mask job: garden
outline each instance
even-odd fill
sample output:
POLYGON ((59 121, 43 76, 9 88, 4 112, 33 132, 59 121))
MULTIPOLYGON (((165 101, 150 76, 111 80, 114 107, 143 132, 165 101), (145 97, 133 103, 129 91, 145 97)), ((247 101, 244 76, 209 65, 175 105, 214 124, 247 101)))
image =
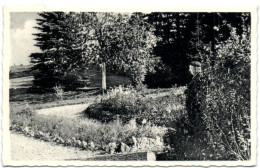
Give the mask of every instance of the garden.
POLYGON ((23 82, 16 80, 15 88, 10 88, 10 130, 34 138, 68 147, 73 147, 94 152, 98 155, 151 151, 157 154, 157 160, 251 160, 250 78, 251 54, 250 41, 250 13, 153 13, 147 14, 139 13, 127 14, 123 13, 51 12, 43 12, 38 14, 41 19, 37 19, 39 33, 35 34, 37 45, 43 52, 30 54, 31 66, 18 66, 12 67, 9 74, 11 82, 18 78, 23 78, 23 82), (199 62, 201 71, 192 77, 191 65, 194 61, 199 62), (54 111, 52 115, 51 109, 58 109, 64 110, 59 112, 54 111))

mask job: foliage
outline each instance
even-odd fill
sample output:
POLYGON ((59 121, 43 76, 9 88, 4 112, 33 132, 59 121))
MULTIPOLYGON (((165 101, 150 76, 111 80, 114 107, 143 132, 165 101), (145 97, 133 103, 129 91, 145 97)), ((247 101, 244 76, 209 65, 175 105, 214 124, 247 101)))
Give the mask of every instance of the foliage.
POLYGON ((229 29, 229 25, 236 28, 238 35, 241 35, 243 31, 243 25, 248 26, 250 23, 250 17, 249 13, 168 13, 155 13, 157 12, 144 15, 148 18, 147 22, 151 23, 155 28, 155 35, 160 38, 154 50, 156 55, 161 58, 161 63, 156 65, 154 73, 149 73, 145 82, 150 88, 165 87, 171 87, 171 85, 175 84, 183 86, 190 82, 189 66, 189 62, 193 60, 197 60, 201 61, 205 55, 210 56, 211 64, 214 64, 214 60, 217 56, 216 49, 216 43, 227 40, 230 36, 231 30, 229 29))
POLYGON ((190 49, 188 55, 190 58, 190 60, 197 60, 201 61, 207 59, 213 67, 215 63, 215 60, 218 56, 217 49, 217 45, 222 42, 224 42, 229 39, 232 34, 232 30, 230 27, 235 28, 238 36, 242 36, 243 32, 245 31, 246 27, 250 27, 250 13, 196 13, 196 17, 195 24, 196 29, 192 33, 191 39, 189 39, 191 48, 190 49))
MULTIPOLYGON (((191 74, 186 74, 181 76, 181 72, 179 75, 175 75, 175 73, 177 73, 172 70, 173 66, 169 66, 160 61, 155 67, 153 72, 148 73, 145 77, 145 81, 144 82, 148 87, 149 88, 171 88, 171 86, 175 84, 179 86, 183 86, 184 85, 191 79, 191 74), (182 79, 185 78, 187 79, 182 79)), ((186 67, 181 67, 186 69, 184 70, 187 71, 186 67)))
POLYGON ((52 89, 54 89, 56 97, 60 99, 61 101, 63 98, 63 96, 64 92, 61 86, 56 86, 52 89))
POLYGON ((225 42, 219 41, 214 48, 216 49, 216 57, 205 57, 203 61, 204 66, 204 70, 200 77, 196 79, 197 84, 195 84, 191 87, 188 87, 187 98, 187 115, 177 124, 176 131, 170 134, 173 138, 169 140, 178 158, 183 158, 189 160, 249 160, 251 151, 250 142, 250 74, 250 27, 244 25, 243 33, 239 35, 236 29, 229 24, 230 36, 225 42), (176 143, 176 136, 182 140, 176 143), (188 149, 197 149, 192 151, 188 149), (215 62, 213 65, 211 61, 215 62))
MULTIPOLYGON (((42 53, 33 53, 30 55, 31 61, 34 65, 33 69, 38 71, 38 73, 34 75, 35 80, 34 81, 35 86, 40 86, 38 87, 49 89, 57 85, 61 85, 67 88, 67 84, 72 81, 66 81, 67 76, 71 74, 76 74, 79 69, 81 71, 86 70, 85 61, 82 59, 83 55, 83 49, 75 47, 75 45, 84 44, 84 39, 79 38, 79 34, 80 30, 75 28, 75 23, 76 21, 73 17, 74 13, 54 12, 43 12, 38 15, 42 18, 37 20, 38 25, 36 28, 40 33, 35 34, 37 43, 36 45, 41 49, 42 53)), ((77 83, 77 79, 75 82, 77 83)))
POLYGON ((129 76, 134 84, 142 82, 147 71, 151 71, 153 68, 153 64, 155 60, 153 54, 153 48, 156 44, 157 40, 153 33, 154 30, 152 26, 142 20, 142 19, 138 14, 120 13, 81 13, 80 15, 87 19, 83 20, 83 25, 88 32, 93 32, 88 34, 84 34, 84 37, 88 43, 85 47, 86 49, 85 56, 90 64, 102 65, 104 63, 109 67, 107 68, 115 71, 119 70, 123 70, 125 74, 129 76))
POLYGON ((91 85, 90 84, 89 80, 84 80, 83 75, 85 73, 79 72, 70 72, 72 73, 68 73, 62 77, 62 83, 65 87, 65 90, 68 91, 76 90, 78 88, 83 87, 91 85))
POLYGON ((132 119, 136 119, 137 123, 140 124, 144 121, 146 121, 159 126, 173 126, 175 122, 185 111, 182 105, 184 101, 183 94, 178 93, 177 90, 183 93, 184 88, 176 88, 174 87, 172 92, 160 95, 159 93, 155 94, 155 98, 151 93, 150 95, 146 93, 148 91, 137 91, 131 87, 125 88, 120 87, 112 90, 104 97, 99 101, 89 106, 85 111, 86 116, 92 118, 97 119, 103 122, 108 122, 120 118, 123 122, 127 122, 132 119))
POLYGON ((220 44, 217 49, 217 53, 219 57, 216 61, 216 65, 212 74, 207 74, 211 79, 212 83, 208 88, 210 91, 207 97, 207 104, 203 105, 202 108, 208 115, 203 119, 207 124, 207 128, 209 131, 212 140, 210 142, 213 147, 220 151, 219 147, 216 143, 224 146, 226 151, 229 153, 235 158, 239 160, 246 160, 250 159, 251 149, 250 144, 250 36, 249 31, 246 31, 239 37, 235 29, 231 27, 231 37, 225 42, 220 44))
MULTIPOLYGON (((143 21, 141 17, 137 14, 122 13, 102 13, 86 12, 76 13, 72 12, 68 13, 60 12, 45 12, 39 14, 42 18, 37 20, 39 33, 35 34, 37 42, 36 46, 40 47, 43 53, 35 53, 31 54, 31 61, 34 65, 34 69, 39 70, 39 73, 35 75, 34 85, 44 87, 51 88, 57 85, 62 85, 66 87, 71 81, 66 78, 72 74, 77 74, 79 70, 87 70, 90 65, 100 65, 101 69, 105 72, 106 67, 112 70, 123 70, 132 79, 133 85, 143 81, 145 74, 153 69, 153 65, 155 61, 152 48, 156 45, 157 39, 153 34, 153 27, 147 23, 143 21)), ((80 77, 75 80, 80 81, 80 77)))
POLYGON ((146 79, 146 83, 149 87, 153 88, 162 87, 170 87, 175 84, 180 85, 184 85, 188 83, 190 78, 188 68, 189 59, 188 55, 191 51, 189 50, 192 49, 192 45, 190 41, 193 36, 192 32, 195 31, 196 25, 195 27, 196 19, 196 13, 182 13, 158 12, 154 12, 146 15, 148 18, 148 22, 155 26, 155 35, 162 40, 157 42, 157 46, 155 48, 155 54, 161 58, 161 63, 156 65, 156 69, 155 73, 149 73, 149 75, 146 79))

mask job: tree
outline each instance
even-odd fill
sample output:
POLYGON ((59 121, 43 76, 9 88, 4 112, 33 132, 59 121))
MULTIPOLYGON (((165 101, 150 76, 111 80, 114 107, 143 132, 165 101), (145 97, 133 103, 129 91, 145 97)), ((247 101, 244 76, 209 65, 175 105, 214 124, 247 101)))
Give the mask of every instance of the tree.
POLYGON ((161 39, 157 44, 155 48, 155 54, 161 58, 161 63, 156 68, 156 74, 150 74, 146 79, 147 84, 150 84, 151 87, 170 87, 175 84, 180 85, 184 85, 188 83, 190 78, 188 65, 190 61, 189 58, 190 49, 192 48, 190 41, 192 37, 192 32, 195 31, 196 16, 195 13, 150 13, 152 14, 147 14, 148 22, 154 25, 156 30, 155 35, 161 39), (158 78, 156 82, 154 78, 158 78))
POLYGON ((51 88, 55 86, 62 85, 66 87, 71 87, 75 88, 81 84, 79 83, 80 77, 76 72, 85 68, 85 64, 82 53, 83 53, 83 49, 76 46, 81 45, 85 42, 79 37, 80 30, 75 27, 75 22, 78 22, 75 18, 75 13, 53 12, 43 12, 38 15, 42 18, 37 20, 38 26, 34 28, 39 29, 39 33, 35 34, 37 43, 36 45, 43 51, 40 53, 33 53, 30 55, 31 61, 34 65, 33 69, 38 70, 38 72, 35 76, 34 84, 42 88, 47 89, 51 88))
POLYGON ((119 13, 88 13, 82 12, 80 13, 47 12, 38 14, 43 18, 37 20, 39 26, 37 28, 41 32, 36 34, 37 46, 39 46, 43 53, 33 53, 31 56, 32 63, 35 64, 34 68, 40 70, 39 74, 35 79, 35 84, 42 85, 49 87, 56 85, 57 83, 64 84, 63 79, 67 74, 72 73, 80 69, 88 67, 90 65, 99 65, 102 70, 102 89, 106 91, 106 69, 117 70, 119 69, 124 71, 132 80, 133 84, 141 83, 144 79, 144 77, 148 70, 151 70, 155 61, 153 54, 153 48, 156 44, 157 39, 153 34, 153 27, 147 23, 143 21, 139 14, 119 13))
POLYGON ((241 36, 245 30, 244 29, 250 25, 250 18, 249 13, 196 13, 196 23, 195 25, 196 29, 191 33, 193 34, 190 40, 191 45, 191 49, 189 55, 191 60, 195 59, 206 60, 206 59, 210 60, 210 65, 214 66, 217 55, 216 50, 216 45, 221 42, 226 41, 231 35, 232 29, 229 27, 234 27, 236 30, 238 36, 241 36))
POLYGON ((215 64, 213 57, 216 57, 215 47, 218 42, 227 40, 230 36, 230 29, 228 28, 228 24, 236 28, 239 35, 241 35, 242 29, 242 19, 245 18, 245 24, 248 25, 249 23, 245 13, 155 13, 146 14, 148 18, 147 22, 151 23, 155 28, 155 35, 161 39, 155 48, 155 52, 156 56, 160 57, 162 61, 155 68, 157 73, 153 74, 149 74, 146 79, 146 83, 153 87, 170 87, 174 84, 185 85, 190 82, 190 75, 188 69, 189 61, 196 60, 200 61, 206 57, 211 57, 211 64, 215 64))
POLYGON ((84 46, 85 50, 84 54, 89 64, 100 65, 102 72, 102 89, 106 91, 106 69, 115 70, 123 70, 125 74, 130 77, 134 85, 142 82, 146 73, 153 68, 153 64, 155 60, 153 53, 153 48, 156 44, 157 40, 153 33, 153 27, 149 24, 143 21, 140 14, 119 13, 80 13, 78 18, 81 18, 81 22, 79 22, 79 26, 83 28, 86 33, 82 32, 82 37, 86 42, 84 46))

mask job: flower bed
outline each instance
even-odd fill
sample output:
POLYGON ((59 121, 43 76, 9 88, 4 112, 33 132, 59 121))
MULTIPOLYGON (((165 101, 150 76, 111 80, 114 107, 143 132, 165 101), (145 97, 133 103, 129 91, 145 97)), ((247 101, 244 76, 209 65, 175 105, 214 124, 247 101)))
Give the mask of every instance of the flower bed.
POLYGON ((87 117, 90 118, 96 119, 102 122, 110 122, 118 118, 119 118, 125 123, 134 118, 135 118, 138 124, 144 124, 141 122, 149 122, 155 125, 169 127, 173 127, 174 123, 184 114, 186 113, 184 106, 183 107, 185 98, 183 94, 185 87, 179 87, 181 88, 174 87, 169 91, 165 93, 148 94, 147 91, 139 91, 139 92, 132 88, 119 88, 114 89, 110 92, 104 97, 100 100, 89 106, 84 112, 87 117))

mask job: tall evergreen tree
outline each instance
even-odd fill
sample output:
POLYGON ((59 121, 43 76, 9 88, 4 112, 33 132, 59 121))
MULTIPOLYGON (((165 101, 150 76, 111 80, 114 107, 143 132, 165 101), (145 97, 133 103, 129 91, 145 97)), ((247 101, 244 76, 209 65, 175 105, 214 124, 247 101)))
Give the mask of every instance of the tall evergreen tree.
POLYGON ((35 34, 37 43, 36 45, 41 49, 42 53, 34 53, 30 55, 31 61, 34 65, 33 69, 38 70, 38 72, 35 76, 34 84, 37 86, 48 89, 59 85, 76 88, 79 84, 78 80, 81 78, 79 76, 75 75, 77 71, 86 68, 84 60, 83 61, 82 56, 83 48, 76 47, 84 42, 79 36, 79 31, 75 25, 76 19, 71 16, 75 15, 74 13, 54 12, 45 12, 43 13, 38 13, 41 19, 37 19, 38 26, 34 28, 39 29, 39 33, 35 34))

